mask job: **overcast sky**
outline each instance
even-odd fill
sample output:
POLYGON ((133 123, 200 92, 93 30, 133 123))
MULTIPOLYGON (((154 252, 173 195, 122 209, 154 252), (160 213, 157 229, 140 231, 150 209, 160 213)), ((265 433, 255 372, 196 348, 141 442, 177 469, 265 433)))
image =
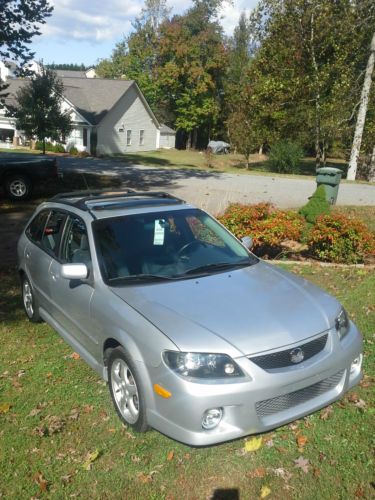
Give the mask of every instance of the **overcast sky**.
MULTIPOLYGON (((131 31, 131 23, 140 12, 143 5, 143 0, 49 0, 54 7, 53 13, 42 28, 42 35, 33 39, 32 49, 36 52, 35 59, 42 60, 46 63, 83 63, 87 65, 93 65, 100 59, 109 57, 116 43, 131 31)), ((238 21, 240 14, 244 9, 248 13, 256 4, 258 0, 233 0, 232 4, 227 2, 222 9, 222 24, 226 33, 231 34, 238 21)), ((181 13, 192 3, 188 0, 168 0, 168 5, 173 8, 173 13, 181 13)))

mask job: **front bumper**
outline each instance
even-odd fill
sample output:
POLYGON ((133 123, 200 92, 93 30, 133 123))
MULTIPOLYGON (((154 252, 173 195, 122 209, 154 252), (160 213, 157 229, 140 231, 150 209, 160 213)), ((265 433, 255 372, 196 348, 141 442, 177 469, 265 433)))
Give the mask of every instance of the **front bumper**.
POLYGON ((362 338, 355 325, 351 322, 349 334, 340 342, 335 330, 328 331, 328 341, 323 351, 305 362, 286 368, 266 371, 257 366, 246 357, 235 359, 248 377, 229 380, 223 383, 187 380, 173 373, 164 365, 151 369, 150 375, 153 382, 159 384, 173 394, 168 400, 155 395, 149 403, 147 413, 149 425, 172 438, 193 446, 210 445, 256 433, 264 432, 314 412, 338 399, 348 390, 361 380, 362 338), (202 417, 205 411, 214 408, 223 408, 223 417, 219 425, 213 430, 203 430, 202 425, 202 417), (352 368, 353 360, 360 358, 359 364, 352 368))

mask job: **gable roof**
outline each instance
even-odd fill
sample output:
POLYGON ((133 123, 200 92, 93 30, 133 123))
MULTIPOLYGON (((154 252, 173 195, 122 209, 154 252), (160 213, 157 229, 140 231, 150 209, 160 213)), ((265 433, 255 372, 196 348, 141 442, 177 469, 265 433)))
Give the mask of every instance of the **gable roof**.
POLYGON ((161 126, 160 130, 161 134, 170 134, 168 135, 176 134, 176 131, 171 128, 168 126, 164 124, 161 124, 161 126))
MULTIPOLYGON (((151 109, 134 80, 117 80, 94 78, 61 77, 64 88, 64 98, 76 109, 78 113, 92 125, 98 125, 106 115, 116 104, 125 93, 134 85, 144 105, 158 128, 159 124, 151 109)), ((7 91, 9 95, 5 103, 16 105, 16 100, 15 95, 20 88, 28 82, 24 79, 13 79, 8 81, 9 85, 7 91)))
POLYGON ((57 69, 53 70, 60 78, 67 77, 86 78, 86 73, 85 71, 75 70, 55 70, 57 69))

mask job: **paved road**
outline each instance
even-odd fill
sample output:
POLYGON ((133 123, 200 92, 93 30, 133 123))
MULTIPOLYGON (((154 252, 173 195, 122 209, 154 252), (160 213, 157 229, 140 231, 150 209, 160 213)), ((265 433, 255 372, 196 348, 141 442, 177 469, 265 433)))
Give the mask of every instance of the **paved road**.
MULTIPOLYGON (((262 201, 268 201, 281 208, 298 207, 304 205, 316 188, 315 180, 303 178, 298 179, 272 176, 234 174, 223 174, 209 171, 147 167, 127 164, 121 160, 65 158, 59 158, 59 164, 64 175, 68 175, 69 171, 85 173, 92 173, 120 178, 123 186, 147 190, 151 189, 165 190, 215 214, 222 212, 230 202, 255 203, 262 201)), ((339 191, 338 204, 343 205, 375 205, 375 184, 341 183, 339 191)))

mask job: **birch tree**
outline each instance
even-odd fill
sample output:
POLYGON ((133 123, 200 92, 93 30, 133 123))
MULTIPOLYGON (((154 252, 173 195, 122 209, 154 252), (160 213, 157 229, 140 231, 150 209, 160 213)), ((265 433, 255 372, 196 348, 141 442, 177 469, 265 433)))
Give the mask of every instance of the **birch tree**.
POLYGON ((355 180, 357 171, 358 158, 359 156, 366 117, 371 86, 375 60, 375 33, 374 31, 370 47, 370 52, 367 64, 361 95, 356 124, 350 158, 347 176, 347 180, 355 180))

